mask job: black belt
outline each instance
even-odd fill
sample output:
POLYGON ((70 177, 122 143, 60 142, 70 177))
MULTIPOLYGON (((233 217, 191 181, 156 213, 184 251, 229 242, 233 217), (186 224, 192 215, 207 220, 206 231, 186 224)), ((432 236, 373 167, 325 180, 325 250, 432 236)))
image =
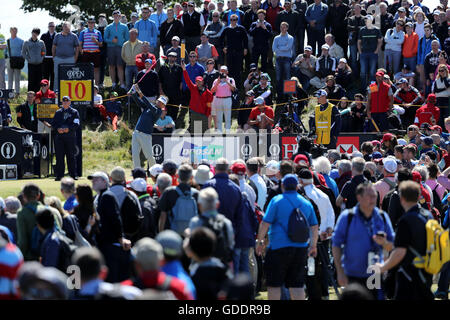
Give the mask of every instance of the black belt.
POLYGON ((217 97, 216 95, 216 98, 224 99, 229 98, 231 98, 231 96, 223 97, 217 97))

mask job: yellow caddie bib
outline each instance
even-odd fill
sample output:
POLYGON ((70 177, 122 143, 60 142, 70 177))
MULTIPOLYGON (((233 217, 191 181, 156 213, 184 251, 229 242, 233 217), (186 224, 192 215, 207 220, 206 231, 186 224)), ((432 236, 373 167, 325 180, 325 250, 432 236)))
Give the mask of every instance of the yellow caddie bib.
POLYGON ((320 144, 326 145, 330 143, 331 125, 331 118, 332 114, 333 104, 329 103, 328 102, 328 107, 324 111, 320 111, 320 105, 315 105, 315 122, 317 139, 316 142, 320 144))

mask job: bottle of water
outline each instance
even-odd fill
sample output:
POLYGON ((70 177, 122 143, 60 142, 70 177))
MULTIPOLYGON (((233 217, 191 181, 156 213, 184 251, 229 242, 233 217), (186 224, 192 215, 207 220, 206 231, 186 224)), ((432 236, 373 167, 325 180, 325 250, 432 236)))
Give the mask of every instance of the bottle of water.
POLYGON ((315 274, 315 261, 314 257, 308 257, 307 265, 308 267, 308 276, 314 276, 315 274))

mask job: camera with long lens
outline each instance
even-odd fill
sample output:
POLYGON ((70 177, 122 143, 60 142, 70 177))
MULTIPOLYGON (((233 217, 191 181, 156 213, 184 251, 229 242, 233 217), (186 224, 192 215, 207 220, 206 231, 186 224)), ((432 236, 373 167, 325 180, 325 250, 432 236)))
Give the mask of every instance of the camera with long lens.
POLYGON ((227 76, 225 75, 227 74, 221 73, 219 75, 220 80, 221 79, 226 79, 227 76))

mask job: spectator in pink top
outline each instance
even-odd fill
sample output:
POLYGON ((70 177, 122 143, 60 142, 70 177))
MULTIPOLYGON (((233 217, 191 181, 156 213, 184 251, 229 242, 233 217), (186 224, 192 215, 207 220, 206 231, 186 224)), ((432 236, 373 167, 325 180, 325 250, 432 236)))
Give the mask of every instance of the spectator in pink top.
POLYGON ((395 188, 396 184, 395 178, 395 174, 397 171, 397 163, 395 158, 391 157, 387 157, 383 159, 383 179, 378 181, 374 186, 377 191, 379 195, 379 206, 380 208, 384 197, 389 191, 395 188))
POLYGON ((439 169, 437 165, 433 163, 427 166, 427 168, 429 173, 429 177, 426 183, 430 188, 432 191, 436 191, 438 195, 440 200, 442 200, 446 192, 446 190, 437 180, 437 176, 440 174, 439 169))
POLYGON ((228 70, 227 66, 221 66, 219 78, 214 81, 211 91, 215 95, 212 104, 212 108, 211 113, 213 117, 216 130, 222 133, 222 124, 223 118, 225 115, 225 126, 226 132, 230 132, 231 126, 232 97, 233 92, 237 90, 235 82, 233 78, 228 77, 228 70))

